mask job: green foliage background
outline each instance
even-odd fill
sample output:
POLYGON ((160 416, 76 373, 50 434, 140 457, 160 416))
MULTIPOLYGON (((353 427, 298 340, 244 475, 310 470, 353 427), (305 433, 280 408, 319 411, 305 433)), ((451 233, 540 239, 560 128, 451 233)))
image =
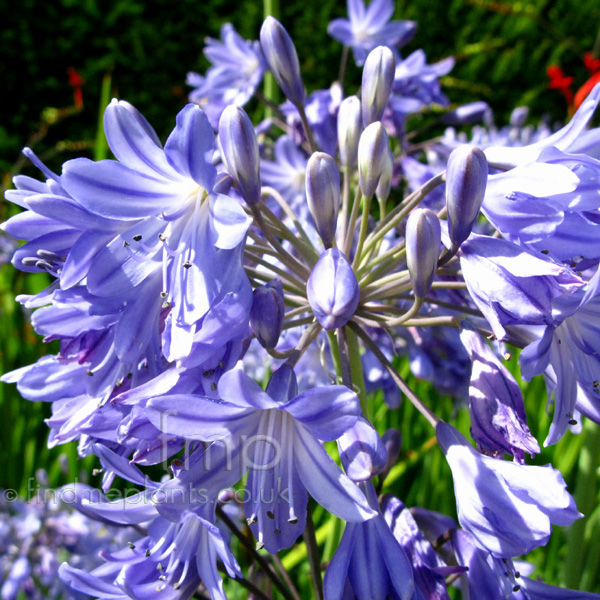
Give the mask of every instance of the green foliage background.
MULTIPOLYGON (((130 101, 148 118, 163 140, 171 130, 177 112, 186 101, 185 77, 188 70, 205 71, 208 64, 202 53, 206 36, 218 37, 221 24, 231 21, 243 37, 256 40, 262 19, 263 3, 255 1, 197 0, 51 0, 0 1, 0 80, 3 85, 0 130, 0 166, 6 186, 17 169, 37 177, 37 171, 18 159, 22 145, 35 143, 35 151, 57 172, 64 160, 77 156, 93 156, 103 80, 110 73, 111 95, 130 101), (53 109, 71 106, 74 95, 67 82, 67 67, 74 67, 84 78, 84 110, 64 118, 53 109)), ((455 68, 444 81, 446 94, 457 104, 483 99, 493 107, 498 125, 504 124, 514 106, 530 105, 534 121, 547 114, 553 122, 566 120, 566 104, 558 92, 547 88, 546 66, 559 63, 567 74, 575 76, 575 89, 589 77, 583 66, 584 52, 599 51, 600 0, 397 0, 395 17, 418 21, 417 35, 402 54, 423 47, 430 63, 452 55, 458 60, 455 68)), ((563 472, 586 518, 566 532, 558 530, 547 548, 535 552, 531 558, 548 582, 600 592, 600 510, 598 506, 598 472, 600 441, 598 429, 586 427, 580 436, 567 435, 556 448, 545 449, 534 463, 552 463, 563 472)), ((47 468, 52 486, 87 477, 94 465, 93 459, 78 461, 74 445, 46 449, 48 406, 21 401, 13 385, 0 388, 0 460, 0 488, 14 488, 26 495, 28 482, 38 467, 47 468), (58 455, 67 454, 66 468, 61 468, 58 455)), ((407 403, 398 411, 388 411, 379 397, 376 424, 382 432, 389 426, 398 426, 405 436, 400 461, 384 490, 396 493, 408 505, 421 504, 453 515, 455 509, 450 472, 439 450, 432 443, 431 431, 407 403)), ((345 2, 338 0, 281 3, 280 18, 296 42, 308 91, 329 84, 337 75, 342 48, 326 34, 326 25, 333 18, 346 15, 345 2)), ((47 284, 42 276, 31 277, 5 266, 0 273, 0 370, 4 372, 35 361, 41 355, 56 350, 42 346, 31 329, 27 316, 13 300, 15 294, 36 292, 47 284)), ((523 387, 532 430, 538 439, 544 439, 549 426, 543 382, 539 379, 523 387)), ((426 382, 409 381, 440 415, 456 415, 464 433, 468 431, 468 415, 448 398, 438 396, 426 382)), ((329 557, 338 529, 317 512, 316 519, 325 560, 329 557)), ((284 557, 309 596, 308 570, 300 547, 284 557)), ((346 89, 354 91, 360 83, 360 71, 350 64, 346 89)), ((245 592, 228 584, 230 598, 244 597, 245 592)), ((12 209, 5 204, 0 209, 0 218, 4 220, 12 209)), ((399 362, 399 368, 408 376, 407 364, 399 362)), ((514 373, 519 373, 515 354, 512 364, 514 373)))

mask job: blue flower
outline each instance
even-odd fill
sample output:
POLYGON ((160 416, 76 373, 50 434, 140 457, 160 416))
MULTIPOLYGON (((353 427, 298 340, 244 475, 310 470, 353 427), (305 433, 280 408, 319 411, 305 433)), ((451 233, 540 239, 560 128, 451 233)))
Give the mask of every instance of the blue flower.
POLYGON ((229 22, 221 27, 221 41, 207 37, 204 53, 211 65, 205 76, 188 72, 187 83, 195 88, 189 95, 189 99, 204 109, 212 125, 216 129, 222 112, 227 105, 242 106, 248 102, 262 81, 266 68, 266 63, 258 41, 251 42, 242 38, 229 22))
POLYGON ((551 525, 569 525, 582 516, 577 510, 573 499, 566 489, 566 485, 561 474, 550 466, 530 466, 498 460, 479 454, 457 430, 444 422, 439 422, 436 429, 438 441, 452 470, 459 522, 463 528, 473 535, 476 546, 500 558, 519 556, 547 543, 551 533, 551 525))
POLYGON ((412 21, 390 21, 394 11, 394 3, 390 0, 372 0, 366 9, 364 0, 348 0, 347 5, 349 19, 338 18, 331 22, 328 27, 328 33, 343 44, 352 48, 357 65, 363 65, 369 52, 378 46, 401 46, 409 42, 416 30, 416 23, 412 21))
POLYGON ((363 523, 347 523, 340 543, 326 571, 324 581, 324 600, 386 600, 390 598, 397 600, 409 600, 413 597, 413 573, 411 564, 399 541, 395 537, 379 508, 376 492, 371 483, 361 484, 372 508, 377 512, 375 517, 363 523))
POLYGON ((554 418, 544 445, 551 445, 560 440, 569 425, 573 423, 576 408, 598 422, 599 416, 599 402, 600 386, 598 375, 600 371, 599 347, 600 331, 600 271, 597 271, 585 290, 564 299, 559 305, 561 312, 561 323, 548 325, 540 336, 522 351, 520 361, 523 376, 527 379, 546 371, 547 376, 546 381, 550 392, 554 392, 554 418))
POLYGON ((240 294, 240 303, 250 305, 251 289, 241 264, 241 252, 246 233, 251 221, 238 201, 222 193, 216 170, 211 161, 214 153, 214 134, 206 116, 196 105, 189 104, 178 114, 176 126, 163 148, 143 116, 128 103, 113 101, 105 111, 105 130, 109 146, 118 160, 92 161, 77 158, 64 164, 61 181, 67 192, 89 210, 106 218, 132 223, 126 230, 112 238, 90 265, 87 288, 97 296, 113 296, 129 291, 154 274, 162 278, 162 299, 169 310, 163 335, 163 352, 169 361, 189 355, 196 332, 202 327, 201 319, 230 293, 240 294))
POLYGON ((265 392, 239 369, 232 370, 221 377, 218 389, 221 401, 189 394, 167 395, 152 399, 146 409, 149 419, 164 431, 188 438, 221 443, 243 449, 237 460, 243 460, 241 475, 248 468, 246 515, 260 546, 272 552, 291 546, 304 529, 309 494, 329 511, 347 521, 363 521, 372 517, 375 513, 357 487, 341 471, 328 455, 319 441, 332 441, 339 438, 355 424, 361 414, 358 396, 344 386, 335 385, 317 388, 298 394, 295 374, 289 366, 283 365, 271 378, 265 392))
POLYGON ((573 293, 584 285, 584 281, 571 269, 547 259, 543 255, 535 253, 506 240, 473 234, 468 240, 463 243, 458 254, 465 282, 471 296, 492 327, 493 334, 499 339, 504 339, 506 335, 505 326, 522 324, 533 325, 557 324, 559 317, 554 314, 554 303, 556 299, 573 293))
POLYGON ((473 329, 464 327, 461 333, 461 340, 467 349, 473 364, 469 394, 469 407, 471 418, 471 435, 482 452, 494 456, 506 453, 512 454, 519 463, 523 464, 526 451, 532 456, 540 451, 538 442, 531 434, 528 428, 523 397, 517 382, 508 370, 498 359, 480 335, 473 329))

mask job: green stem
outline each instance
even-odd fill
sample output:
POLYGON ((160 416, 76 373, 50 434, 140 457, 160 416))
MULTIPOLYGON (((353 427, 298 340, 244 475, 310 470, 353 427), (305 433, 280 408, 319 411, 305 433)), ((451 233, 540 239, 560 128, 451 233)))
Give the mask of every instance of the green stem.
POLYGON ((371 234, 369 235, 365 244, 365 252, 374 247, 378 240, 383 238, 385 234, 397 225, 436 187, 445 182, 445 171, 431 179, 418 189, 407 197, 404 201, 390 212, 385 219, 381 221, 371 234))
MULTIPOLYGON (((263 89, 264 97, 267 102, 265 104, 265 118, 269 118, 273 116, 274 112, 270 105, 275 105, 276 107, 279 103, 279 89, 273 75, 269 70, 265 73, 263 89)), ((263 18, 270 16, 272 16, 278 19, 279 17, 279 0, 263 0, 263 18)))
POLYGON ((306 525, 303 537, 306 545, 315 596, 316 600, 323 600, 323 591, 321 571, 321 566, 318 549, 314 524, 309 504, 307 507, 307 514, 306 525))
POLYGON ((311 153, 317 152, 318 149, 313 136, 312 130, 308 121, 305 110, 304 106, 297 106, 298 111, 300 115, 301 120, 307 140, 311 153))
MULTIPOLYGON (((361 259, 363 251, 363 247, 365 242, 369 220, 370 209, 372 201, 372 195, 367 197, 364 197, 363 208, 358 242, 356 251, 353 262, 353 269, 356 270, 361 259)), ((369 249, 365 248, 365 254, 369 249)))
POLYGON ((344 253, 348 258, 352 247, 358 214, 360 206, 360 202, 362 195, 360 187, 357 187, 356 194, 354 200, 350 217, 346 231, 344 242, 344 253))
POLYGON ((99 107, 97 131, 94 147, 94 160, 97 161, 105 159, 108 157, 108 145, 105 136, 103 122, 105 109, 110 102, 112 77, 110 71, 104 74, 102 81, 101 92, 99 107))
POLYGON ((364 374, 362 366, 362 360, 360 352, 360 346, 357 338, 353 330, 346 328, 346 332, 348 343, 349 357, 353 386, 358 389, 357 394, 360 400, 363 413, 366 418, 371 420, 371 413, 370 406, 367 402, 366 387, 364 379, 364 374))
POLYGON ((435 429, 440 420, 418 397, 399 374, 392 364, 382 352, 377 345, 363 329, 355 323, 351 322, 348 324, 356 334, 362 339, 364 343, 375 355, 386 369, 399 389, 435 429))

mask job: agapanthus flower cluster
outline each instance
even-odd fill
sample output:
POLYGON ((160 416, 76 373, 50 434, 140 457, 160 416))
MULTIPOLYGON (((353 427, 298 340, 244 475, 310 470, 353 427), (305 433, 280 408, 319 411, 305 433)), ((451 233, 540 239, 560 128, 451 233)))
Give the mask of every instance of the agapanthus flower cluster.
POLYGON ((73 497, 70 490, 50 490, 31 480, 29 488, 31 497, 29 501, 18 499, 14 490, 3 490, 0 503, 1 524, 0 529, 0 597, 4 600, 15 600, 19 598, 30 598, 34 600, 51 600, 63 598, 80 599, 81 594, 63 582, 58 576, 59 564, 66 559, 79 568, 89 570, 98 567, 104 562, 100 555, 115 551, 122 545, 137 540, 140 534, 130 527, 116 526, 90 518, 74 509, 72 505, 73 497))
MULTIPOLYGON (((12 263, 23 271, 48 273, 52 283, 40 293, 17 298, 33 312, 32 327, 48 340, 59 340, 60 351, 3 376, 28 400, 51 402, 50 445, 78 441, 81 456, 94 454, 101 464, 102 490, 80 485, 72 487, 75 507, 90 519, 135 529, 137 536, 108 554, 103 565, 62 564, 61 579, 82 594, 108 599, 227 597, 223 577, 236 579, 258 597, 265 596, 256 582, 268 580, 285 599, 298 595, 289 579, 267 558, 304 541, 318 597, 416 600, 449 598, 448 586, 457 579, 467 598, 530 599, 600 596, 560 590, 528 578, 515 569, 513 560, 548 542, 553 525, 567 526, 582 516, 557 469, 527 463, 541 448, 529 429, 521 387, 503 363, 505 343, 519 349, 523 377, 545 376, 553 415, 545 444, 554 444, 584 416, 600 424, 600 163, 593 156, 600 146, 600 131, 586 128, 600 98, 598 86, 562 130, 520 136, 516 119, 510 132, 476 130, 472 141, 452 134, 413 147, 406 136, 407 114, 448 106, 438 79, 452 68, 452 58, 429 66, 421 50, 402 60, 398 50, 415 32, 415 23, 392 20, 392 2, 348 0, 349 19, 334 20, 328 29, 364 66, 360 94, 347 96, 341 81, 307 95, 294 43, 282 24, 271 16, 263 22, 258 41, 244 41, 229 24, 222 28, 222 41, 209 39, 206 53, 212 64, 206 76, 189 76, 195 88, 164 145, 141 113, 125 100, 113 100, 104 113, 104 129, 114 160, 67 160, 60 173, 51 172, 28 148, 24 152, 43 174, 43 181, 19 175, 5 198, 25 209, 2 225, 7 234, 26 242, 14 252, 12 263), (392 494, 377 497, 398 457, 402 431, 380 431, 372 406, 378 389, 392 410, 410 401, 432 427, 453 476, 459 522, 418 507, 409 510, 392 494), (469 407, 474 445, 412 390, 393 364, 396 355, 405 355, 413 372, 469 407), (268 68, 288 99, 275 118, 254 125, 243 108, 268 68), (312 518, 315 505, 347 524, 321 582, 321 562, 312 518), (138 486, 135 495, 114 501, 109 493, 116 477, 138 486), (255 564, 245 574, 231 549, 236 538, 255 564), (168 474, 157 482, 145 468, 166 463, 168 474)), ((482 104, 447 113, 448 123, 467 122, 489 110, 482 104)))

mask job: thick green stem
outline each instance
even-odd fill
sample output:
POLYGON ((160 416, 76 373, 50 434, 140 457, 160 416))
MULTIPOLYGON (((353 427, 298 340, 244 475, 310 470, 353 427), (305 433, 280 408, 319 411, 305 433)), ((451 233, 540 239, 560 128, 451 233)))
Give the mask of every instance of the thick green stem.
POLYGON ((357 337, 352 329, 346 328, 346 333, 348 344, 350 367, 354 389, 358 389, 357 394, 360 400, 363 413, 367 419, 371 420, 371 412, 369 404, 367 402, 366 387, 364 379, 364 374, 362 366, 362 360, 360 352, 360 346, 357 337))

